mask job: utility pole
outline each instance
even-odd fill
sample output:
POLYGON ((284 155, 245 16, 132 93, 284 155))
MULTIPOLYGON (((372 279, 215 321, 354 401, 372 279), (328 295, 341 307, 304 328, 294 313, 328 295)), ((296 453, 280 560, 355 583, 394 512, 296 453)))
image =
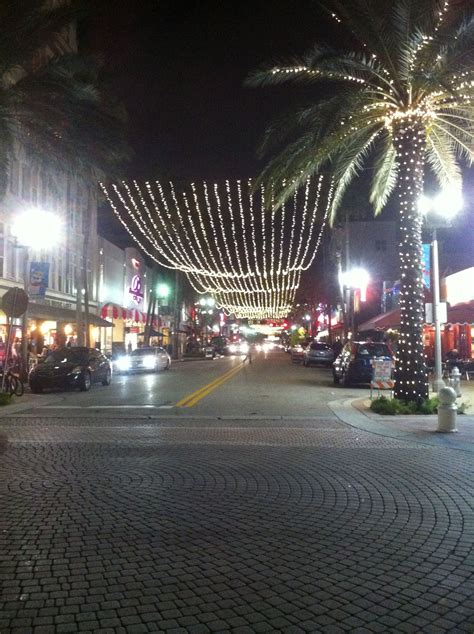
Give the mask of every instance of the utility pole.
POLYGON ((179 333, 180 317, 179 294, 179 288, 180 280, 179 271, 177 268, 175 271, 174 304, 173 306, 174 322, 174 328, 172 346, 172 359, 179 359, 179 333))

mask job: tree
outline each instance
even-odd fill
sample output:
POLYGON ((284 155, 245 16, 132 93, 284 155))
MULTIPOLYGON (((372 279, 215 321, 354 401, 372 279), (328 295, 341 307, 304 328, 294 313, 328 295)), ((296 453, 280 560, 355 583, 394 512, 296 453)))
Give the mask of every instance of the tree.
POLYGON ((74 50, 72 24, 83 14, 77 2, 42 2, 38 0, 3 0, 0 10, 0 153, 0 192, 5 191, 15 142, 23 145, 32 160, 78 174, 82 174, 87 179, 96 178, 98 174, 114 170, 127 154, 124 132, 124 111, 106 92, 101 75, 101 64, 98 60, 78 55, 74 50))
POLYGON ((319 4, 336 22, 336 29, 347 27, 353 50, 341 51, 325 46, 317 46, 301 58, 256 71, 248 80, 250 85, 272 85, 290 81, 310 85, 324 83, 309 104, 275 122, 266 132, 261 151, 276 150, 276 155, 261 173, 260 180, 271 180, 275 188, 277 204, 282 204, 310 175, 329 167, 334 177, 332 220, 350 183, 359 173, 369 156, 374 161, 370 199, 378 215, 393 192, 398 198, 400 239, 399 252, 401 275, 400 307, 401 313, 400 347, 397 356, 395 396, 406 402, 427 399, 428 385, 423 355, 422 331, 424 316, 421 258, 422 215, 418 203, 422 191, 425 168, 430 168, 442 186, 461 187, 460 159, 472 163, 474 131, 474 15, 468 11, 469 0, 329 0, 319 4))

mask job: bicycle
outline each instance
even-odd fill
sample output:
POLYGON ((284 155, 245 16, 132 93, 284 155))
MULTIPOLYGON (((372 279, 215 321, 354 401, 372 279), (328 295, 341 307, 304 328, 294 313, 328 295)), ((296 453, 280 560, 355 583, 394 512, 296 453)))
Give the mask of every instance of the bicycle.
POLYGON ((21 397, 24 393, 24 385, 19 376, 8 370, 4 379, 3 376, 3 371, 0 371, 0 383, 3 387, 3 392, 11 395, 15 395, 21 397))

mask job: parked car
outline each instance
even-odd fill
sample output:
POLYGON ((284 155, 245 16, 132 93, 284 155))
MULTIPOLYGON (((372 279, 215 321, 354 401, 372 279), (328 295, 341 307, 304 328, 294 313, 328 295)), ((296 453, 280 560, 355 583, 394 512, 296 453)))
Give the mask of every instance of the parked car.
POLYGON ((332 349, 329 345, 323 343, 313 342, 308 346, 304 352, 303 365, 307 367, 311 365, 323 365, 327 367, 331 366, 334 360, 334 353, 332 349))
POLYGON ((101 383, 105 386, 110 385, 112 374, 111 364, 108 358, 98 350, 84 347, 74 347, 70 348, 64 347, 51 352, 45 359, 31 370, 29 376, 29 385, 32 393, 39 393, 48 388, 78 388, 82 391, 87 391, 95 383, 101 383))
POLYGON ((171 359, 168 353, 161 347, 151 347, 146 347, 138 348, 132 351, 131 354, 124 357, 118 362, 118 367, 121 372, 156 371, 169 369, 171 364, 171 359))
POLYGON ((299 363, 304 360, 305 352, 308 346, 308 342, 303 342, 291 346, 290 351, 292 363, 299 363))
POLYGON ((372 359, 384 359, 388 360, 393 359, 392 352, 387 344, 380 342, 352 342, 345 345, 340 354, 333 363, 333 377, 335 385, 341 383, 345 386, 355 384, 370 383, 373 371, 372 364, 372 359))

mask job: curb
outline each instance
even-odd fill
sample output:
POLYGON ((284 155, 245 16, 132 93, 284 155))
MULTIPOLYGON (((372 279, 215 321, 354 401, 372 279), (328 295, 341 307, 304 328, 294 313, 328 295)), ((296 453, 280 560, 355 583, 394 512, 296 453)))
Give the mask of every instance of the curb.
POLYGON ((360 398, 331 401, 327 404, 331 410, 342 423, 357 429, 378 435, 395 439, 415 442, 426 445, 459 450, 474 453, 474 416, 463 416, 458 419, 459 432, 455 434, 444 434, 436 432, 437 415, 427 416, 386 416, 383 421, 366 414, 360 409, 361 401, 367 400, 360 398), (386 423, 408 423, 413 424, 413 428, 409 429, 399 427, 395 429, 386 423), (425 425, 415 427, 417 422, 425 425), (430 429, 426 428, 427 423, 430 423, 430 429))

